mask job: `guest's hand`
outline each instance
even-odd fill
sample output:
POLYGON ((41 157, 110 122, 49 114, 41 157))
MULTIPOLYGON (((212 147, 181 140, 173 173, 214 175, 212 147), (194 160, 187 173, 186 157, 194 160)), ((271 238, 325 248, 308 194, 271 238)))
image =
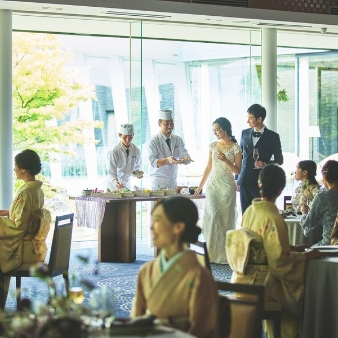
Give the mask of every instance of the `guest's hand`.
POLYGON ((218 159, 222 161, 225 161, 226 159, 226 158, 225 154, 219 151, 218 150, 217 157, 218 159))
POLYGON ((316 249, 311 249, 305 253, 305 258, 308 259, 314 259, 322 257, 322 253, 320 252, 316 249))
POLYGON ((256 161, 254 164, 256 168, 262 169, 263 168, 266 166, 266 163, 262 161, 256 161))
POLYGON ((298 245, 294 246, 290 245, 290 250, 294 252, 304 252, 305 250, 306 249, 310 247, 310 245, 306 244, 300 244, 302 245, 298 245))
POLYGON ((0 216, 4 216, 5 217, 9 216, 9 211, 7 210, 0 210, 0 216))

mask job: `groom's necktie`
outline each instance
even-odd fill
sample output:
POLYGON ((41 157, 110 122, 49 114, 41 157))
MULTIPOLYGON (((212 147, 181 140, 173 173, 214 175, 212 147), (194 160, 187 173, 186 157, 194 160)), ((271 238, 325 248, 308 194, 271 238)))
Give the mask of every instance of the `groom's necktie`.
POLYGON ((167 137, 166 142, 171 152, 171 143, 170 145, 171 141, 169 137, 168 139, 167 137))
POLYGON ((129 149, 126 149, 126 154, 128 158, 129 155, 129 149))

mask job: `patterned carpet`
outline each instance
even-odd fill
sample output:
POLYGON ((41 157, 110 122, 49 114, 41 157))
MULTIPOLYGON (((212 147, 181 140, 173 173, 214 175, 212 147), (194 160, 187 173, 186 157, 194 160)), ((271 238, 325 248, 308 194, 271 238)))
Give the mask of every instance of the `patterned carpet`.
MULTIPOLYGON (((81 243, 82 248, 72 248, 70 262, 70 273, 75 272, 81 273, 82 278, 86 279, 98 287, 107 286, 111 287, 115 291, 116 305, 116 316, 121 317, 128 317, 131 307, 132 300, 134 296, 138 272, 141 266, 146 262, 153 259, 153 249, 148 246, 146 241, 137 240, 137 257, 135 262, 131 263, 97 263, 97 243, 89 242, 87 248, 85 243, 81 243), (76 257, 80 256, 84 256, 89 258, 89 263, 85 264, 76 257)), ((22 278, 22 297, 28 297, 37 301, 46 302, 48 298, 48 291, 45 283, 36 278, 22 278)), ((216 280, 227 281, 231 278, 231 271, 228 265, 224 265, 212 264, 212 272, 216 280)), ((14 291, 15 291, 15 278, 11 279, 10 291, 6 305, 6 311, 14 310, 16 306, 14 291)), ((58 287, 63 285, 62 276, 53 278, 58 287)), ((85 304, 88 304, 89 292, 85 292, 85 304)))

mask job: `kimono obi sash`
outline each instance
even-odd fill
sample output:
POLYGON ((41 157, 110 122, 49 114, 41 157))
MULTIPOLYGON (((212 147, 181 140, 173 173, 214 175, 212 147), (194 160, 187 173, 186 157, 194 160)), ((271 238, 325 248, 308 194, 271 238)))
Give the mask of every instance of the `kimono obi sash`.
POLYGON ((262 238, 254 232, 249 229, 243 228, 227 231, 226 236, 226 253, 229 265, 233 271, 237 273, 242 275, 246 275, 247 273, 246 269, 248 265, 268 265, 266 254, 263 243, 262 238))
POLYGON ((27 225, 27 229, 23 240, 29 240, 31 241, 36 255, 40 255, 44 253, 46 248, 45 242, 49 231, 50 230, 51 216, 50 212, 46 209, 38 209, 31 215, 28 221, 27 225))

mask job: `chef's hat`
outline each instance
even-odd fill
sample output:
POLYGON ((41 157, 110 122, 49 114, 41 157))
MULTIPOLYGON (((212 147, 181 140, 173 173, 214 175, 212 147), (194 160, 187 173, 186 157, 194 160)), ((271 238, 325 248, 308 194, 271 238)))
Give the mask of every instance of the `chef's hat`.
POLYGON ((119 132, 123 135, 133 135, 134 133, 133 125, 131 124, 123 124, 120 126, 120 130, 119 132))
POLYGON ((159 113, 159 119, 162 120, 173 120, 172 114, 172 110, 166 109, 168 110, 160 110, 159 113))

